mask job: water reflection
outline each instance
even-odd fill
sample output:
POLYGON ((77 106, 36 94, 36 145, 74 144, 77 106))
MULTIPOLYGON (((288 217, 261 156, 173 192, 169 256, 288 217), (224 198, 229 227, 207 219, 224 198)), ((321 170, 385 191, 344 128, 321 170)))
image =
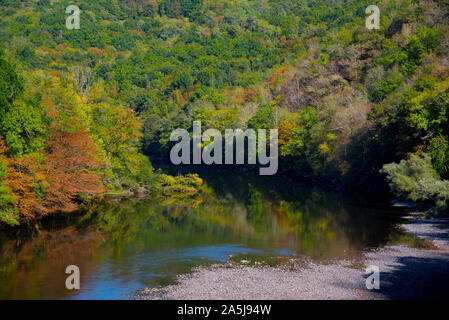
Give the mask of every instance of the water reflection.
POLYGON ((395 226, 399 219, 397 210, 385 205, 373 203, 278 178, 238 174, 227 171, 207 170, 200 173, 206 183, 200 193, 195 195, 168 198, 154 195, 144 200, 108 201, 98 204, 86 211, 45 218, 34 227, 19 229, 19 235, 12 236, 9 232, 0 232, 0 299, 24 298, 29 299, 39 298, 50 299, 71 298, 94 299, 125 298, 134 291, 145 286, 168 284, 176 274, 187 272, 195 265, 227 260, 230 255, 249 255, 274 256, 286 254, 306 255, 318 259, 327 259, 356 256, 362 249, 384 245, 396 230, 395 226), (79 265, 81 272, 81 291, 72 292, 65 289, 65 267, 71 264, 79 265))

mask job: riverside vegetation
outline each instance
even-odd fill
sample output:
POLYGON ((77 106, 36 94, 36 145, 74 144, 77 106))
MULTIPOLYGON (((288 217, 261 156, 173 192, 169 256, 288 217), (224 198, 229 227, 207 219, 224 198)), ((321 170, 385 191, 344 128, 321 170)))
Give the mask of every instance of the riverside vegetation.
POLYGON ((145 188, 167 196, 183 194, 187 197, 201 189, 202 181, 197 175, 174 177, 154 171, 148 157, 167 157, 173 144, 169 136, 176 127, 191 131, 192 121, 201 121, 205 129, 279 129, 279 173, 287 176, 324 180, 342 188, 380 194, 389 186, 396 195, 435 206, 436 210, 446 210, 449 199, 449 79, 449 6, 445 0, 375 0, 381 12, 380 30, 367 30, 365 8, 374 3, 368 0, 219 0, 97 0, 77 3, 81 10, 80 30, 65 29, 66 9, 73 1, 27 0, 0 0, 0 178, 0 221, 12 225, 54 212, 72 211, 96 197, 129 189, 145 188))

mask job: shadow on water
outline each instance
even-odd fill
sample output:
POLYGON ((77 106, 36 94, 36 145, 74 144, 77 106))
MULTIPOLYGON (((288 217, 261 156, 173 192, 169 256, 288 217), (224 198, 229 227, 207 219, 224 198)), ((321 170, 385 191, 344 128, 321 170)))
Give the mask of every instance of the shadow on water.
POLYGON ((170 283, 175 275, 190 271, 193 266, 223 261, 229 261, 230 257, 261 256, 273 262, 273 257, 289 255, 306 255, 315 259, 328 259, 354 257, 365 249, 385 245, 397 231, 396 226, 401 220, 401 211, 386 204, 360 199, 275 177, 264 177, 213 169, 198 171, 206 183, 197 195, 170 198, 153 195, 144 200, 104 201, 87 210, 43 218, 33 227, 24 227, 13 233, 5 231, 0 232, 0 299, 28 298, 61 299, 106 299, 125 298, 137 289, 170 283), (79 266, 81 273, 81 290, 75 292, 65 289, 65 267, 72 264, 79 266))

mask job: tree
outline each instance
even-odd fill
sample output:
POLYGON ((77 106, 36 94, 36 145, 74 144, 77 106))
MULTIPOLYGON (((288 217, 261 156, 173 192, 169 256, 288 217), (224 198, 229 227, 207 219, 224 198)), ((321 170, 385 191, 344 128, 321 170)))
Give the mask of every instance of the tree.
POLYGON ((441 180, 437 172, 432 167, 430 157, 425 154, 422 156, 412 154, 406 159, 402 160, 398 163, 392 163, 384 165, 381 173, 386 174, 386 178, 389 183, 392 192, 398 196, 414 201, 426 202, 430 202, 435 205, 437 210, 445 210, 449 202, 449 180, 441 180))
MULTIPOLYGON (((3 138, 0 141, 0 155, 6 166, 6 171, 4 174, 3 181, 10 191, 11 189, 11 194, 15 199, 13 204, 15 208, 13 212, 17 212, 21 219, 30 219, 45 213, 46 210, 44 209, 39 200, 37 191, 42 190, 46 185, 45 177, 41 158, 36 154, 28 154, 19 158, 8 156, 8 149, 5 144, 3 138)), ((10 205, 12 204, 11 199, 9 200, 10 205)))
POLYGON ((24 86, 22 78, 17 73, 15 65, 6 60, 3 50, 0 50, 0 122, 9 110, 14 100, 22 95, 24 90, 24 86))
POLYGON ((6 147, 4 141, 0 137, 0 155, 1 153, 0 163, 0 221, 10 225, 17 225, 19 219, 15 205, 17 202, 17 198, 12 194, 12 190, 2 181, 7 175, 7 167, 5 162, 3 159, 3 155, 6 151, 6 147))
POLYGON ((38 151, 42 151, 44 146, 49 120, 44 113, 40 104, 36 105, 19 100, 14 102, 0 124, 3 135, 11 153, 15 156, 19 157, 27 153, 38 151))
POLYGON ((45 198, 44 203, 46 208, 52 211, 72 211, 78 208, 79 196, 82 195, 92 197, 100 195, 105 192, 98 171, 101 168, 102 164, 98 157, 98 151, 92 139, 84 129, 77 132, 66 132, 53 128, 49 137, 46 148, 47 153, 45 157, 45 173, 49 183, 45 191, 45 198))
POLYGON ((136 118, 135 114, 131 109, 120 106, 112 106, 104 104, 99 104, 94 107, 92 132, 101 150, 104 154, 105 164, 103 171, 106 186, 111 189, 119 189, 123 187, 135 187, 141 185, 149 184, 153 176, 151 164, 147 158, 139 153, 141 142, 142 132, 141 134, 142 123, 136 118))

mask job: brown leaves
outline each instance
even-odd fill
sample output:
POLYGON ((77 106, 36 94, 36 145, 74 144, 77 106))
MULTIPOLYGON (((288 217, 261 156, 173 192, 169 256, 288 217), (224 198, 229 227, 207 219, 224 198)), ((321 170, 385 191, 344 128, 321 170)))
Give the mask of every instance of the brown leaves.
POLYGON ((47 154, 45 158, 45 169, 49 182, 49 186, 46 191, 46 206, 52 210, 65 211, 71 211, 77 209, 76 197, 80 194, 94 196, 105 191, 100 178, 96 171, 101 167, 101 163, 98 159, 98 152, 96 147, 91 138, 85 130, 73 133, 65 132, 54 129, 49 138, 47 144, 47 154))
POLYGON ((46 211, 42 206, 42 204, 36 193, 37 186, 45 187, 46 183, 43 166, 38 156, 34 154, 29 154, 20 158, 8 157, 4 154, 8 151, 3 139, 0 139, 0 154, 7 166, 7 175, 4 179, 4 183, 11 189, 17 200, 16 207, 18 210, 21 217, 26 219, 41 215, 46 211))
POLYGON ((102 194, 105 190, 96 171, 101 167, 101 163, 98 159, 98 151, 87 131, 83 130, 75 133, 63 132, 54 128, 47 142, 47 153, 43 156, 39 154, 28 154, 20 158, 6 156, 7 148, 4 142, 0 137, 0 155, 7 165, 7 175, 4 179, 4 183, 10 188, 17 199, 16 206, 22 219, 28 219, 41 216, 53 212, 62 211, 69 212, 77 209, 79 203, 78 194, 84 194, 92 197, 102 194))

